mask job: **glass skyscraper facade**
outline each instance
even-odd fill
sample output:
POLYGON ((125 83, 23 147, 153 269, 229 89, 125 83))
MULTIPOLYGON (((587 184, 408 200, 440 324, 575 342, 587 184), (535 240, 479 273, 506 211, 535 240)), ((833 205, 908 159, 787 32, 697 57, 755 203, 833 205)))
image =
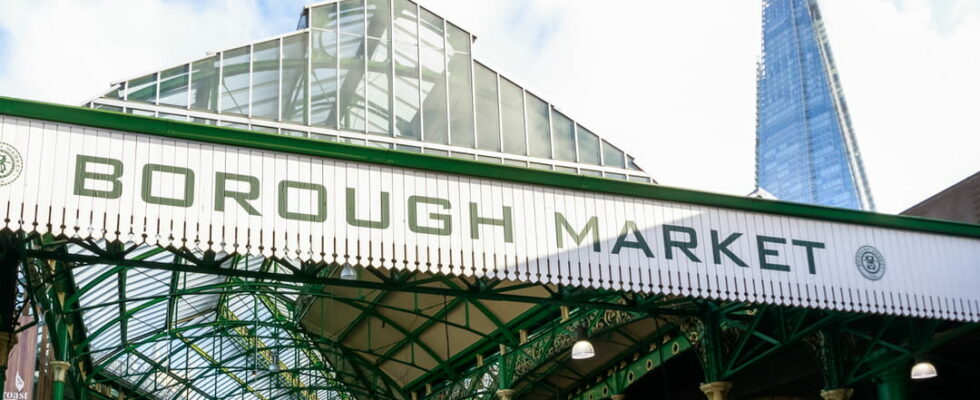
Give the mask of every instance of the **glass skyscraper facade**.
POLYGON ((758 69, 757 104, 756 185, 782 200, 874 211, 874 205, 849 117, 848 110, 816 0, 765 0, 763 4, 763 52, 758 69))

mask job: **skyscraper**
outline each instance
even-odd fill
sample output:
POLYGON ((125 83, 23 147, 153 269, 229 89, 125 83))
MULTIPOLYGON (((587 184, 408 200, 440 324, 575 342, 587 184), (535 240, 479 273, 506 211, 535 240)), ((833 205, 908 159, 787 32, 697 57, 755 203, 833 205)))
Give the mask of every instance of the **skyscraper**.
POLYGON ((763 51, 758 70, 757 101, 756 186, 783 200, 874 211, 874 206, 834 61, 816 0, 763 0, 763 51))

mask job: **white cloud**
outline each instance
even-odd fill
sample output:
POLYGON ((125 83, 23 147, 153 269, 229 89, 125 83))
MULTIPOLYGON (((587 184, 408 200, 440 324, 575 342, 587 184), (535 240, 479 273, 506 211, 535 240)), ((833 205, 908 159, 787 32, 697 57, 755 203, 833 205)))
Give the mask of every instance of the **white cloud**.
POLYGON ((75 1, 67 0, 8 0, 0 3, 0 28, 9 34, 8 48, 4 50, 6 70, 0 81, 0 94, 72 104, 77 104, 108 90, 110 83, 205 56, 205 51, 234 46, 271 33, 263 25, 263 19, 253 2, 223 0, 204 3, 145 0, 141 1, 109 0, 75 1))
MULTIPOLYGON (((637 156, 639 163, 664 184, 743 195, 754 188, 755 64, 760 47, 760 2, 711 0, 688 2, 540 0, 533 3, 519 0, 480 1, 420 0, 422 5, 478 35, 475 57, 555 104, 588 127, 637 156)), ((980 169, 980 122, 975 115, 980 105, 980 8, 963 1, 939 7, 921 0, 905 0, 899 7, 887 0, 825 1, 821 3, 875 198, 881 211, 898 212, 980 169)), ((108 83, 204 56, 205 51, 227 48, 291 29, 270 27, 255 0, 198 2, 99 0, 83 2, 64 0, 7 0, 0 3, 0 28, 10 33, 0 94, 76 104, 107 89, 108 83)))
POLYGON ((953 20, 936 19, 934 5, 923 1, 905 1, 900 9, 888 1, 836 2, 824 4, 826 23, 871 185, 880 211, 899 212, 980 170, 980 74, 980 9, 972 6, 972 12, 966 13, 967 7, 960 7, 953 20))

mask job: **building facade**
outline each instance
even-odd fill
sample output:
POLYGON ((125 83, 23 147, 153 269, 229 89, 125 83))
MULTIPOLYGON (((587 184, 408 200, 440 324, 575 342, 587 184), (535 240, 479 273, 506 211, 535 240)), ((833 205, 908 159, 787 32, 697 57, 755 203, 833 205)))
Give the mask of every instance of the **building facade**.
POLYGON ((856 209, 874 210, 874 204, 864 170, 840 82, 816 0, 766 0, 763 6, 763 53, 758 68, 757 101, 756 185, 782 200, 856 209))

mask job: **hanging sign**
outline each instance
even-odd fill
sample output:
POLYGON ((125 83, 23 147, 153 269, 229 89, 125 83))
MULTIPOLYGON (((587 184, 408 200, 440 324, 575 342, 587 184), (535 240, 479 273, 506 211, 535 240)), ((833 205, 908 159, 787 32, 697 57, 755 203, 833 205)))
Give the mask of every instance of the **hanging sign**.
POLYGON ((7 227, 14 230, 293 259, 589 287, 830 309, 966 320, 980 319, 980 239, 760 213, 492 179, 121 132, 3 116, 0 137, 0 200, 7 227))

